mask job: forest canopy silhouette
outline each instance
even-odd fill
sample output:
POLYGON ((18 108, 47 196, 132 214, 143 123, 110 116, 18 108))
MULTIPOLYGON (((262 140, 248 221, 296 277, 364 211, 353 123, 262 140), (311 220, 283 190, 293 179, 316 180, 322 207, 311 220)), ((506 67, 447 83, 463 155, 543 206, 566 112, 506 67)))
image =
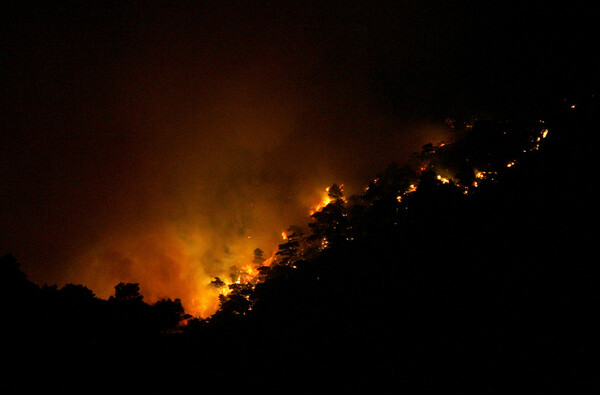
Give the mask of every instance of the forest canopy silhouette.
POLYGON ((394 160, 402 166, 409 155, 427 143, 437 144, 449 138, 443 125, 444 118, 488 117, 502 119, 507 112, 545 119, 541 112, 554 100, 569 96, 596 77, 594 21, 587 9, 570 3, 548 5, 423 1, 278 2, 239 2, 225 7, 220 1, 166 3, 151 1, 53 5, 12 3, 5 6, 1 42, 3 50, 0 155, 3 159, 0 177, 0 251, 17 256, 31 280, 39 284, 84 283, 104 300, 113 294, 116 282, 137 283, 149 303, 165 298, 180 298, 187 311, 197 315, 210 315, 218 306, 218 296, 212 288, 197 287, 218 277, 228 279, 230 266, 252 264, 254 248, 260 248, 268 259, 280 242, 280 234, 291 224, 301 224, 326 187, 343 183, 346 195, 358 194, 367 182, 394 160))
MULTIPOLYGON (((576 170, 563 158, 574 150, 589 160, 583 138, 594 119, 590 114, 597 102, 592 96, 575 110, 563 102, 550 120, 448 120, 448 126, 457 137, 450 143, 428 144, 415 154, 410 165, 389 164, 359 194, 347 196, 342 185, 334 184, 327 190, 327 204, 311 215, 307 226, 292 225, 288 228, 274 257, 266 258, 263 251, 255 248, 251 273, 232 266, 229 279, 216 278, 209 284, 220 292, 218 311, 207 318, 187 315, 178 299, 146 303, 137 283, 117 283, 110 299, 100 299, 84 285, 39 286, 29 281, 13 255, 2 256, 2 310, 7 323, 3 327, 3 348, 10 351, 11 371, 44 376, 44 386, 67 390, 92 383, 108 390, 114 384, 135 390, 188 389, 198 386, 229 392, 240 391, 259 376, 261 389, 307 392, 370 390, 394 383, 400 388, 420 392, 465 388, 501 392, 515 387, 535 389, 590 388, 594 368, 587 363, 597 345, 589 308, 598 302, 595 267, 586 258, 590 237, 585 228, 590 186, 585 172, 576 170)), ((18 389, 22 383, 3 382, 18 389)))
POLYGON ((0 348, 4 363, 0 376, 0 393, 361 393, 430 393, 597 392, 598 325, 594 316, 600 299, 594 253, 596 148, 592 138, 598 127, 598 12, 586 4, 568 3, 397 1, 288 2, 274 1, 91 1, 60 4, 2 2, 0 84, 0 348))

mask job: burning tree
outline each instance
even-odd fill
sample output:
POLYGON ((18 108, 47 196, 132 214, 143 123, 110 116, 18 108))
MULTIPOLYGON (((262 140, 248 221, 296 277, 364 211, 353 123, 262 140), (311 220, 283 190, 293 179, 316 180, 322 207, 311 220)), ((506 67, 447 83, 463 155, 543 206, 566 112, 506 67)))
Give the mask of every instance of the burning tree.
POLYGON ((284 265, 293 265, 293 263, 302 257, 306 248, 306 242, 303 229, 299 226, 293 225, 288 228, 287 232, 283 232, 285 243, 280 244, 276 256, 279 257, 279 264, 284 265))
POLYGON ((319 241, 322 247, 337 245, 345 240, 349 224, 345 198, 343 192, 343 185, 332 184, 327 190, 330 201, 325 207, 311 215, 314 221, 309 224, 313 234, 309 237, 309 241, 319 241))
POLYGON ((317 267, 324 251, 328 251, 327 256, 336 256, 366 243, 375 243, 379 245, 411 232, 430 231, 426 228, 441 218, 449 219, 445 225, 449 233, 467 203, 474 188, 493 182, 521 160, 521 156, 538 149, 541 142, 549 133, 541 121, 537 125, 525 127, 504 123, 475 122, 460 130, 462 137, 453 143, 425 144, 421 153, 414 156, 419 161, 403 166, 393 163, 371 181, 362 194, 345 198, 343 185, 334 184, 326 189, 326 195, 310 211, 310 235, 306 236, 302 227, 292 226, 282 233, 283 241, 271 258, 265 260, 263 251, 258 248, 254 250, 253 266, 231 267, 230 274, 232 284, 228 285, 217 277, 211 284, 219 289, 221 306, 215 317, 233 316, 242 317, 253 309, 259 300, 282 284, 289 286, 299 279, 307 286, 313 287, 320 278, 352 274, 357 278, 369 277, 361 265, 329 267, 333 272, 328 273, 317 267))
POLYGON ((262 266, 263 264, 266 260, 264 257, 264 251, 259 248, 256 248, 253 252, 254 257, 252 263, 256 266, 262 266))

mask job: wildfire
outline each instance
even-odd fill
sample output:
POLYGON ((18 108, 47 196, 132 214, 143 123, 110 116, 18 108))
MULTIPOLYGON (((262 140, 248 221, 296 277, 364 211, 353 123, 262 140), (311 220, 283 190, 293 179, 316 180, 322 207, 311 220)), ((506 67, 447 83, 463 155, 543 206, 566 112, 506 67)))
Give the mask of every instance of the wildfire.
POLYGON ((399 203, 402 201, 403 197, 416 191, 417 189, 416 185, 412 184, 410 184, 410 185, 406 191, 400 195, 399 194, 396 198, 399 203))
POLYGON ((246 265, 242 267, 242 268, 244 275, 244 280, 248 281, 251 279, 255 278, 258 273, 258 271, 251 265, 246 265))
POLYGON ((442 176, 438 174, 436 178, 444 184, 450 183, 450 180, 448 178, 442 177, 442 176))
POLYGON ((538 138, 533 139, 532 137, 531 142, 533 145, 531 148, 523 150, 523 152, 527 152, 528 151, 530 152, 539 150, 541 141, 547 137, 549 132, 549 130, 545 128, 543 129, 542 129, 537 137, 538 138))
POLYGON ((310 209, 309 214, 311 216, 325 207, 330 203, 333 201, 329 195, 329 193, 330 187, 327 187, 322 197, 321 201, 310 209))
POLYGON ((274 250, 269 258, 268 258, 261 264, 264 266, 270 266, 274 261, 276 257, 276 254, 277 250, 274 250))
MULTIPOLYGON (((240 285, 253 288, 264 279, 265 272, 260 268, 270 266, 278 261, 278 250, 274 250, 269 258, 262 257, 262 250, 257 249, 260 254, 255 251, 255 258, 252 263, 244 264, 245 258, 241 257, 240 261, 228 275, 221 276, 225 279, 231 278, 231 283, 226 283, 219 279, 212 282, 214 292, 226 297, 240 287, 240 285)), ((495 181, 501 174, 500 168, 510 168, 518 164, 518 159, 510 159, 496 167, 489 164, 483 170, 474 168, 474 178, 471 184, 463 184, 453 175, 451 170, 440 168, 442 174, 435 174, 436 179, 441 183, 452 185, 460 190, 466 195, 485 182, 495 181)), ((338 203, 337 199, 347 202, 342 196, 341 191, 331 190, 331 186, 321 190, 314 199, 317 203, 309 207, 309 214, 312 215, 322 210, 331 203, 338 203)), ((529 140, 530 145, 523 152, 530 152, 539 148, 540 144, 548 135, 548 129, 540 128, 529 140)), ((405 190, 399 191, 396 197, 397 203, 402 203, 403 199, 417 190, 417 184, 410 184, 405 190)), ((295 242, 296 238, 294 231, 290 228, 286 231, 281 231, 280 235, 285 244, 289 244, 290 238, 295 242)), ((324 249, 328 247, 331 241, 325 237, 321 237, 317 248, 324 249)), ((202 310, 214 310, 213 306, 203 306, 202 310)), ((436 167, 423 166, 420 170, 425 171, 436 167)), ((377 184, 381 181, 376 177, 371 184, 377 184)), ((292 261, 287 261, 291 268, 295 268, 292 261)), ((438 147, 445 147, 446 143, 441 143, 438 147)), ((351 236, 345 240, 354 240, 351 236)), ((366 187, 364 191, 368 191, 370 187, 366 187)), ((344 185, 339 185, 341 190, 344 185)))
MULTIPOLYGON (((237 284, 245 284, 254 287, 259 282, 260 276, 260 267, 269 266, 275 261, 277 250, 274 250, 270 257, 257 264, 255 260, 250 264, 245 264, 238 268, 234 265, 230 270, 229 277, 231 278, 231 282, 225 282, 220 277, 216 277, 210 284, 212 289, 216 291, 216 296, 221 295, 227 297, 232 291, 237 284)), ((215 310, 218 306, 218 302, 216 302, 215 306, 211 306, 211 310, 215 310)), ((286 233, 282 232, 282 236, 286 233)), ((223 276, 223 278, 227 278, 227 276, 223 276)))

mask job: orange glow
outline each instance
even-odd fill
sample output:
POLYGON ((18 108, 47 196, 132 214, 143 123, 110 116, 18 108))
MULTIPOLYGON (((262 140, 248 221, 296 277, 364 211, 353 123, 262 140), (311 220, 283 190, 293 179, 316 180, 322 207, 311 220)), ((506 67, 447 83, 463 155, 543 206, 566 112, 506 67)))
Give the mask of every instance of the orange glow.
MULTIPOLYGON (((254 226, 252 239, 248 239, 246 235, 227 234, 224 230, 212 235, 210 229, 202 229, 191 224, 190 226, 154 225, 141 235, 138 231, 128 234, 126 229, 115 237, 102 242, 76 257, 86 265, 74 266, 70 273, 71 278, 76 279, 90 288, 100 297, 105 299, 114 294, 114 286, 120 282, 135 282, 140 284, 140 292, 147 303, 153 303, 162 298, 180 298, 185 312, 197 317, 207 317, 216 312, 219 306, 219 294, 227 295, 230 291, 227 286, 219 288, 210 285, 216 276, 229 283, 230 266, 236 265, 242 273, 239 282, 253 282, 258 273, 252 252, 258 247, 273 253, 262 264, 268 267, 275 261, 276 247, 281 237, 278 233, 268 232, 270 227, 283 226, 283 221, 273 213, 256 205, 260 210, 255 213, 266 222, 254 226), (217 249, 223 251, 218 255, 214 254, 217 249)), ((68 277, 64 282, 75 282, 68 277)))
POLYGON ((437 179, 443 183, 444 184, 450 183, 450 180, 447 178, 440 176, 442 175, 437 175, 437 179))
POLYGON ((329 193, 330 187, 327 187, 324 193, 323 193, 321 201, 315 205, 310 209, 309 214, 311 216, 315 213, 321 210, 328 205, 328 204, 332 202, 332 199, 329 197, 329 193))
MULTIPOLYGON (((311 146, 299 145, 293 149, 311 156, 295 168, 290 168, 291 177, 274 170, 270 161, 257 160, 291 136, 294 124, 286 122, 287 106, 274 103, 258 103, 258 108, 240 112, 233 119, 226 109, 238 108, 238 98, 222 97, 223 102, 214 104, 223 112, 216 111, 213 119, 197 121, 192 125, 174 125, 188 132, 190 141, 164 140, 148 142, 159 155, 142 156, 124 185, 120 185, 99 223, 90 228, 89 240, 78 240, 77 250, 70 252, 68 267, 58 278, 35 279, 39 282, 49 282, 85 284, 99 297, 106 299, 114 294, 114 286, 120 282, 135 282, 140 284, 140 292, 148 304, 164 298, 180 298, 185 312, 194 316, 207 317, 216 312, 219 306, 219 295, 230 292, 227 287, 217 288, 209 284, 217 277, 230 282, 230 267, 234 266, 247 273, 246 280, 255 281, 256 273, 252 252, 257 248, 273 254, 261 264, 269 266, 276 262, 276 247, 289 236, 280 230, 294 224, 304 225, 311 220, 305 214, 314 214, 332 202, 327 188, 335 179, 328 168, 319 158, 326 155, 311 146), (255 181, 262 173, 270 174, 281 188, 255 181), (213 137, 204 141, 200 130, 215 130, 213 137), (172 162, 167 166, 157 158, 171 158, 172 162), (229 153, 239 153, 241 157, 231 160, 229 153), (297 197, 286 191, 301 191, 297 197)), ((335 161, 351 185, 363 181, 345 161, 335 161)), ((412 145, 385 146, 397 156, 398 150, 410 151, 423 144, 418 135, 412 145)))
POLYGON ((269 266, 275 261, 276 255, 277 250, 274 250, 269 258, 268 258, 261 264, 264 266, 269 266))
POLYGON ((242 268, 242 273, 243 273, 238 281, 238 283, 249 283, 253 282, 255 278, 258 274, 258 271, 251 265, 244 265, 242 268))
MULTIPOLYGON (((55 102, 48 111, 24 111, 43 118, 15 117, 14 130, 28 130, 17 138, 1 138, 9 160, 3 192, 5 226, 0 241, 25 264, 24 270, 36 284, 85 284, 100 298, 111 297, 118 282, 138 282, 145 302, 152 303, 162 298, 180 298, 187 314, 206 317, 217 310, 219 290, 208 285, 217 276, 228 282, 230 266, 241 268, 253 262, 252 252, 258 247, 268 256, 284 238, 280 231, 293 224, 306 225, 312 215, 332 202, 323 188, 338 178, 346 181, 350 191, 392 161, 404 162, 425 143, 450 139, 453 135, 439 122, 405 120, 381 110, 372 93, 372 76, 362 72, 371 68, 362 51, 348 53, 341 64, 329 61, 331 40, 323 40, 320 29, 307 35, 303 25, 288 24, 287 5, 285 19, 260 17, 256 21, 228 8, 226 14, 235 18, 206 21, 207 35, 184 15, 185 25, 171 26, 180 10, 169 11, 165 29, 138 24, 138 17, 150 17, 146 10, 126 9, 134 14, 131 37, 127 37, 118 69, 109 55, 90 58, 104 62, 100 67, 79 67, 82 56, 67 56, 51 79, 71 78, 70 70, 93 71, 89 77, 77 74, 74 89, 66 89, 59 105, 68 111, 55 118, 55 102), (90 95, 80 93, 102 80, 105 89, 89 89, 90 95), (199 42, 189 35, 200 32, 199 42), (227 25, 228 20, 244 22, 227 25)), ((341 48, 355 48, 356 38, 328 25, 323 25, 343 42, 341 48)), ((35 81, 21 93, 32 94, 33 104, 41 102, 35 81)), ((313 11, 303 12, 301 20, 312 20, 313 11)), ((269 265, 276 260, 274 254, 262 264, 269 265)), ((205 15, 212 15, 214 7, 208 7, 205 15)))

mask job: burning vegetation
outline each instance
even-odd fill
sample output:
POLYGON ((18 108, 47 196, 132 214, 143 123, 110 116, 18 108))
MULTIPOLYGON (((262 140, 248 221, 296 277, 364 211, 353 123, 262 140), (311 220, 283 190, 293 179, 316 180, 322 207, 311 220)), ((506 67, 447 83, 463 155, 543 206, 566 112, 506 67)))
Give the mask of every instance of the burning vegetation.
POLYGON ((411 218, 411 211, 422 210, 421 201, 431 188, 445 188, 448 199, 465 199, 479 188, 495 184, 508 174, 527 154, 539 150, 543 141, 550 134, 543 121, 529 123, 481 120, 474 119, 460 125, 454 120, 448 119, 446 125, 454 134, 454 141, 424 145, 420 153, 414 155, 406 166, 393 163, 366 186, 362 193, 348 197, 344 195, 344 186, 335 184, 324 189, 321 200, 310 208, 308 229, 295 225, 281 232, 282 243, 265 260, 262 249, 255 249, 253 263, 229 268, 229 282, 217 277, 210 283, 219 293, 219 310, 206 320, 220 319, 224 316, 244 316, 252 310, 263 283, 315 260, 324 250, 335 249, 365 237, 368 231, 365 224, 376 211, 379 219, 387 222, 393 227, 402 227, 411 218))
MULTIPOLYGON (((573 222, 563 228, 555 222, 580 216, 583 205, 566 205, 574 191, 556 187, 555 178, 561 163, 564 144, 553 144, 564 135, 540 122, 528 123, 477 121, 459 128, 454 122, 454 141, 425 146, 404 165, 392 163, 355 194, 347 195, 343 185, 333 183, 308 210, 309 224, 276 231, 280 244, 268 252, 255 247, 246 258, 231 262, 228 272, 200 285, 215 295, 215 312, 202 317, 186 315, 181 300, 162 299, 149 305, 142 296, 143 283, 119 283, 109 300, 100 299, 84 286, 39 287, 28 281, 11 256, 2 258, 3 302, 12 319, 5 340, 22 346, 14 355, 41 372, 49 356, 60 355, 68 362, 50 370, 54 375, 64 371, 84 384, 102 377, 111 388, 113 371, 128 377, 129 387, 150 392, 158 386, 166 392, 201 386, 219 393, 237 393, 259 378, 267 389, 289 389, 289 383, 297 383, 303 393, 322 392, 312 383, 325 383, 338 392, 371 391, 375 385, 422 389, 423 383, 433 390, 473 388, 508 390, 527 381, 535 389, 566 372, 556 367, 570 356, 587 354, 589 339, 597 338, 597 328, 572 325, 587 318, 599 299, 594 275, 581 277, 576 246, 588 244, 573 222)), ((571 372, 580 372, 588 366, 580 364, 571 372)))

